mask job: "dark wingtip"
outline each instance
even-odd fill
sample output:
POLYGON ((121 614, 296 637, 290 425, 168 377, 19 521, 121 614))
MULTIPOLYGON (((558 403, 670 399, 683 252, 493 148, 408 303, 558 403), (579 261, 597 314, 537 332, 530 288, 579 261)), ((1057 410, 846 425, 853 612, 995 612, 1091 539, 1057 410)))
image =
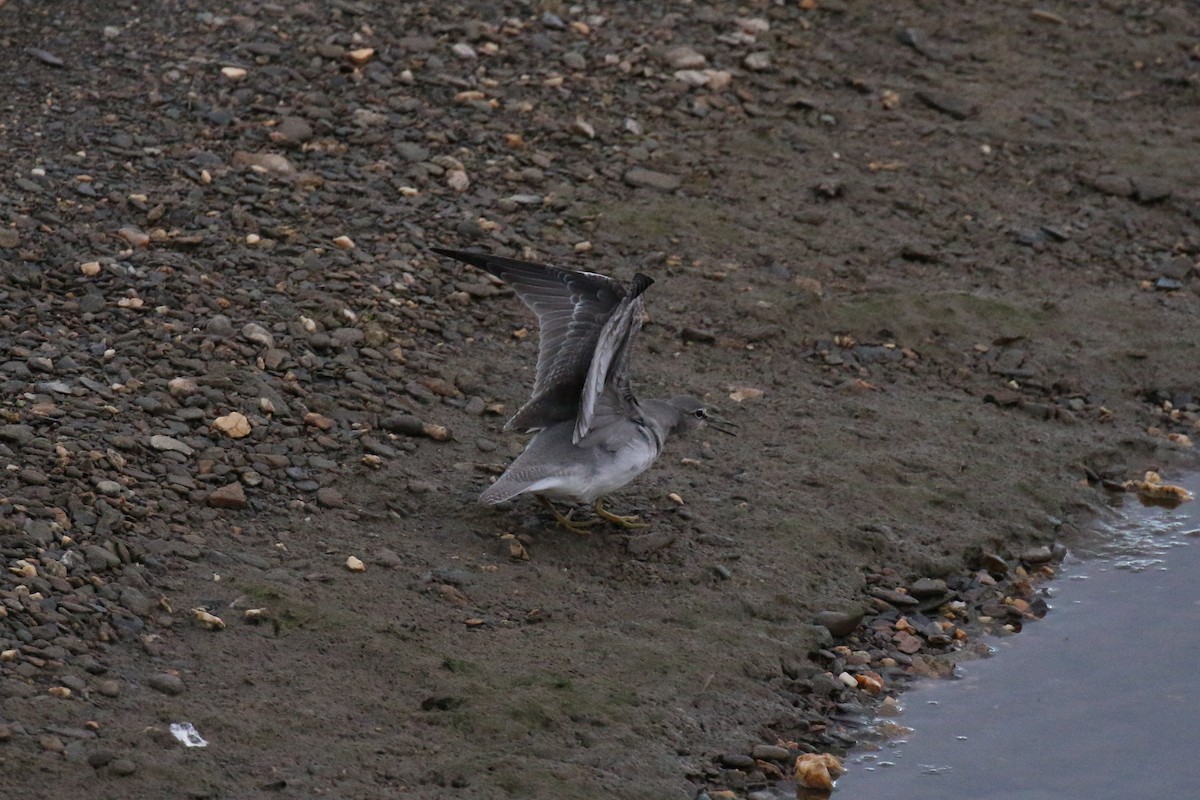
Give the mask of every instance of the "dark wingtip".
POLYGON ((483 253, 479 253, 436 247, 432 247, 428 250, 437 254, 451 258, 470 264, 478 266, 478 262, 485 260, 488 256, 483 253))
POLYGON ((636 273, 632 281, 630 289, 630 297, 634 298, 645 292, 654 282, 652 278, 642 273, 636 273))

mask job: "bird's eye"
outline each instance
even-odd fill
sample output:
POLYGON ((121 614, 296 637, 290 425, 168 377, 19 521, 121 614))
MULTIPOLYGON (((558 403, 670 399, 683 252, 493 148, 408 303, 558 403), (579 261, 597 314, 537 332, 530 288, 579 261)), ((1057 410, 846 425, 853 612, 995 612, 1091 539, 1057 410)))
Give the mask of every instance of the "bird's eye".
POLYGON ((693 412, 695 417, 699 419, 707 419, 707 413, 705 409, 698 409, 693 412))

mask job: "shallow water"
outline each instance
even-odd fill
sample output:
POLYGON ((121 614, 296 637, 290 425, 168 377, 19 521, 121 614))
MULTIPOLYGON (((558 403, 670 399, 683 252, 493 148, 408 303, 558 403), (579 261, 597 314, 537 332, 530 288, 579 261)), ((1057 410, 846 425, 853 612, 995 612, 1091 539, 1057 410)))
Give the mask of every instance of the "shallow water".
MULTIPOLYGON (((899 698, 904 712, 894 720, 912 731, 876 752, 851 754, 833 797, 852 800, 921 798, 925 800, 1129 800, 1133 798, 1179 798, 1200 796, 1200 777, 1195 765, 1200 695, 1200 500, 1173 509, 1143 508, 1131 498, 1098 541, 1088 541, 1090 552, 1071 556, 1063 566, 1062 577, 1047 586, 1052 611, 1039 623, 1027 625, 1019 635, 991 640, 993 658, 959 665, 956 680, 918 684, 899 698)), ((1195 494, 1200 487, 1200 475, 1182 483, 1195 494)))

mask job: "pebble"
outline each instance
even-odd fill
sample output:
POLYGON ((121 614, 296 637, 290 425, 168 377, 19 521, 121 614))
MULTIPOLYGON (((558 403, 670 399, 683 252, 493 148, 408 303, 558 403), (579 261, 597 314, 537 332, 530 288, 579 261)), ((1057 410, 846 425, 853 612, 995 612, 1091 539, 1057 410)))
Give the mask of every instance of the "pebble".
POLYGON ((248 323, 241 329, 241 336, 245 340, 269 349, 275 346, 273 335, 264 327, 256 323, 248 323))
POLYGON ((38 744, 44 751, 58 753, 62 753, 65 749, 65 745, 60 737, 52 735, 43 735, 38 738, 38 744))
POLYGON ((915 94, 916 98, 927 106, 958 120, 965 120, 978 113, 978 107, 969 101, 953 94, 934 90, 918 90, 915 94))
POLYGON ((308 141, 313 137, 314 133, 312 126, 304 118, 293 116, 284 116, 269 137, 274 141, 282 143, 298 145, 308 141))
POLYGON ((201 391, 198 383, 195 379, 188 377, 176 377, 168 381, 168 392, 173 398, 180 399, 186 398, 197 394, 201 391))
POLYGON ((935 597, 939 597, 948 593, 948 588, 946 583, 943 579, 925 578, 920 578, 908 587, 908 594, 915 598, 922 599, 935 597))
POLYGON ((86 545, 81 548, 88 564, 91 568, 100 571, 118 567, 122 564, 119 556, 105 548, 98 545, 86 545))
POLYGON ((1042 545, 1028 548, 1021 553, 1019 558, 1024 563, 1028 565, 1039 565, 1048 563, 1053 559, 1054 555, 1052 548, 1050 546, 1042 545))
POLYGON ((149 443, 151 447, 157 450, 177 452, 189 457, 195 452, 192 447, 170 436, 159 434, 151 436, 149 443))
POLYGON ((749 755, 736 753, 728 753, 721 756, 721 764, 728 768, 746 770, 754 769, 756 765, 753 758, 749 755))
POLYGON ((704 67, 707 63, 707 58, 692 47, 687 45, 677 45, 666 50, 663 54, 663 59, 668 66, 675 70, 696 69, 704 67))
POLYGON ((246 437, 253 431, 247 416, 235 411, 216 418, 213 423, 213 428, 234 439, 246 437))
POLYGON ((677 176, 640 167, 632 167, 623 174, 623 181, 632 186, 642 188, 649 188, 661 191, 668 192, 678 189, 682 183, 682 179, 677 176))
POLYGON ((108 768, 114 775, 121 776, 128 776, 134 774, 137 769, 137 765, 132 760, 125 758, 118 758, 113 760, 109 763, 108 768))
POLYGON ((815 622, 828 630, 831 635, 841 638, 847 636, 857 628, 865 614, 862 610, 852 613, 827 610, 819 612, 815 617, 815 622))
POLYGON ((235 151, 232 161, 235 166, 247 168, 257 172, 278 177, 284 177, 294 175, 297 171, 295 167, 285 156, 275 153, 252 153, 244 151, 235 151))
POLYGON ((162 693, 173 696, 181 694, 184 690, 184 683, 178 676, 171 673, 157 673, 151 675, 147 680, 147 685, 151 688, 162 693))
POLYGON ((789 760, 791 756, 791 752, 788 748, 775 745, 763 744, 755 744, 751 751, 752 758, 772 761, 785 762, 789 760))
POLYGON ((403 566, 404 562, 400 555, 387 547, 378 549, 373 558, 374 563, 389 569, 395 569, 403 566))
POLYGON ((985 570, 993 575, 1002 576, 1008 573, 1009 569, 1009 565, 1003 558, 996 554, 992 553, 987 553, 982 556, 980 565, 985 570))
POLYGON ((770 69, 772 65, 770 53, 763 51, 756 51, 749 54, 743 59, 743 63, 746 68, 755 71, 764 71, 770 69))
POLYGON ((216 508, 237 510, 245 508, 247 504, 247 499, 241 483, 233 482, 213 490, 208 496, 206 501, 209 506, 216 508))
POLYGON ((918 605, 918 600, 910 595, 894 590, 883 588, 873 588, 870 592, 871 596, 897 607, 911 607, 918 605))
POLYGON ((326 508, 342 508, 345 504, 345 500, 343 496, 337 489, 329 487, 322 487, 316 491, 316 498, 319 505, 326 508))

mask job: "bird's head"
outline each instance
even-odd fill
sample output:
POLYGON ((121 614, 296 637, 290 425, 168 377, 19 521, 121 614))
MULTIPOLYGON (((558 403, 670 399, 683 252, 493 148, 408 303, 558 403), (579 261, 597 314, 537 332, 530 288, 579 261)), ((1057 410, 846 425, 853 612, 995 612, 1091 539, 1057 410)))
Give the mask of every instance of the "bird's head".
POLYGON ((676 434, 684 433, 706 427, 710 427, 728 435, 736 435, 735 429, 737 425, 714 413, 710 407, 700 399, 690 396, 679 396, 671 399, 669 403, 679 414, 679 419, 672 428, 672 432, 676 434))

